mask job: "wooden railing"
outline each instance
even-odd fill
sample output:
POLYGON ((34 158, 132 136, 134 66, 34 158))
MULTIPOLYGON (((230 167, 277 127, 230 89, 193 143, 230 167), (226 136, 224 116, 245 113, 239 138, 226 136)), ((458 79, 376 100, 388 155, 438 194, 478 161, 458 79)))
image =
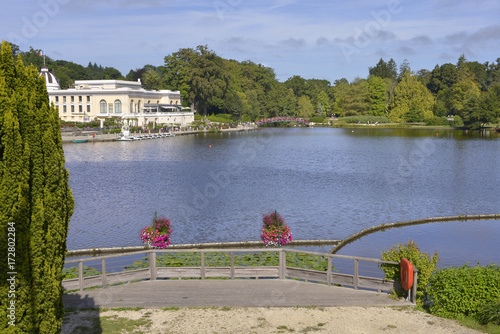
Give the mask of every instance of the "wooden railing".
MULTIPOLYGON (((256 278, 296 279, 313 282, 325 283, 329 286, 334 285, 348 286, 354 289, 367 289, 381 291, 391 291, 400 287, 398 282, 381 278, 363 276, 359 274, 359 262, 381 263, 398 265, 398 262, 388 261, 377 259, 297 250, 285 248, 265 249, 241 249, 171 250, 150 250, 95 257, 91 257, 65 261, 66 265, 78 263, 78 278, 63 280, 62 285, 65 290, 78 290, 82 291, 86 288, 97 287, 103 287, 116 284, 142 280, 173 279, 194 278, 198 279, 215 278, 225 278, 229 279, 242 278, 256 278), (191 267, 157 267, 157 253, 180 253, 200 253, 201 266, 191 267), (112 273, 106 273, 106 260, 127 256, 149 254, 149 267, 112 273), (278 252, 278 266, 235 266, 235 253, 257 253, 260 252, 278 252), (287 266, 287 254, 297 253, 327 258, 327 269, 324 271, 287 266), (206 266, 205 254, 213 252, 230 253, 230 266, 206 266), (332 262, 334 258, 353 260, 353 274, 338 273, 332 270, 332 262), (87 277, 83 277, 83 262, 101 260, 101 274, 87 277)), ((416 300, 417 271, 415 269, 411 300, 414 304, 416 300)))

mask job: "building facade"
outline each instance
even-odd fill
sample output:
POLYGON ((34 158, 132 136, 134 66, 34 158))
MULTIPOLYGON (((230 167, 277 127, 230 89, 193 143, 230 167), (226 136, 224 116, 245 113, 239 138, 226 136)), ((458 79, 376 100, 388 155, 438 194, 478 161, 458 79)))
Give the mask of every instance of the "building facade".
POLYGON ((180 92, 167 90, 152 91, 144 89, 140 81, 108 80, 76 80, 73 88, 61 90, 57 79, 44 65, 40 73, 45 79, 50 100, 58 110, 61 120, 72 122, 87 122, 97 120, 101 120, 101 128, 105 118, 117 117, 121 119, 122 124, 132 126, 145 126, 149 124, 157 125, 161 124, 185 127, 194 121, 194 114, 191 110, 183 111, 180 92))

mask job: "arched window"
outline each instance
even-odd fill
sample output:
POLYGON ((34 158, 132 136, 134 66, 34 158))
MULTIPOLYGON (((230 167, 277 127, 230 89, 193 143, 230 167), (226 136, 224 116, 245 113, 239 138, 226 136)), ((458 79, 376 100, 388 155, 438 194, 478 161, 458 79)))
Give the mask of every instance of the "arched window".
POLYGON ((121 101, 117 99, 116 101, 115 99, 114 105, 115 113, 122 113, 122 108, 121 108, 122 106, 121 101))
POLYGON ((129 112, 132 113, 134 113, 134 108, 133 110, 134 105, 133 104, 133 100, 131 100, 130 104, 130 108, 129 112))
POLYGON ((101 100, 100 103, 100 113, 104 113, 103 114, 107 113, 107 104, 105 100, 101 100))
POLYGON ((138 101, 137 108, 137 112, 140 113, 141 113, 141 101, 138 101))

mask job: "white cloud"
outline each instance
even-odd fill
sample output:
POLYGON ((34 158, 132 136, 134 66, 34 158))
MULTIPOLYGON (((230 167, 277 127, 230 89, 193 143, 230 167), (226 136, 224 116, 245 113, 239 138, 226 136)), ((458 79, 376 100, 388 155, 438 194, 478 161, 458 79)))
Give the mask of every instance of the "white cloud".
MULTIPOLYGON (((400 11, 389 13, 388 0, 318 1, 301 2, 296 0, 254 1, 232 0, 188 1, 136 0, 91 0, 84 2, 70 0, 67 5, 61 5, 58 12, 20 47, 27 50, 29 46, 45 49, 60 58, 85 64, 90 61, 116 67, 125 74, 131 69, 148 64, 162 64, 165 56, 181 48, 207 44, 221 56, 264 63, 276 69, 277 76, 284 77, 299 70, 304 77, 352 78, 366 75, 369 66, 374 66, 380 57, 402 61, 405 57, 431 69, 444 59, 457 59, 460 52, 465 51, 468 55, 484 57, 483 61, 499 58, 500 26, 498 22, 500 4, 494 0, 461 1, 400 0, 400 11), (356 48, 349 65, 339 46, 343 42, 356 48)), ((0 31, 22 34, 24 16, 28 21, 42 8, 29 2, 12 2, 9 6, 9 16, 0 20, 0 31)))

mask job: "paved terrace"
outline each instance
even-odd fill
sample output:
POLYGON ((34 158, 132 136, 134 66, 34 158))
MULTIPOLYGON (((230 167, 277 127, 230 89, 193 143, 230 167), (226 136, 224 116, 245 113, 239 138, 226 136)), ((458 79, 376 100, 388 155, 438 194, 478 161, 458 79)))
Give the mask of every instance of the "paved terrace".
POLYGON ((106 308, 127 307, 225 307, 282 307, 305 306, 331 307, 344 306, 395 306, 414 305, 409 302, 391 298, 388 294, 320 284, 292 280, 272 279, 241 279, 237 280, 166 280, 146 281, 97 289, 65 294, 63 299, 65 307, 80 308, 102 307, 106 308))

